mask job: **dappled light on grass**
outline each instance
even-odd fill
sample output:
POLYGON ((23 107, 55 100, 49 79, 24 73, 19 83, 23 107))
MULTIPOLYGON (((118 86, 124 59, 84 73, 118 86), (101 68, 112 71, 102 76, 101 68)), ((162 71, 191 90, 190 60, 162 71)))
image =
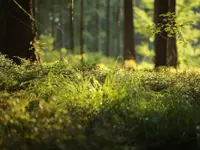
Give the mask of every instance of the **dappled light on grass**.
POLYGON ((60 150, 71 149, 82 149, 86 150, 97 149, 117 149, 121 150, 126 149, 164 149, 187 149, 197 150, 199 142, 200 110, 200 75, 199 70, 187 71, 179 71, 175 69, 162 68, 157 70, 127 69, 115 67, 111 69, 103 65, 79 65, 73 66, 66 61, 58 62, 41 67, 36 65, 32 65, 27 62, 20 66, 16 66, 10 61, 1 56, 0 77, 0 125, 0 145, 7 150, 11 150, 14 148, 34 150, 37 149, 56 149, 60 150))

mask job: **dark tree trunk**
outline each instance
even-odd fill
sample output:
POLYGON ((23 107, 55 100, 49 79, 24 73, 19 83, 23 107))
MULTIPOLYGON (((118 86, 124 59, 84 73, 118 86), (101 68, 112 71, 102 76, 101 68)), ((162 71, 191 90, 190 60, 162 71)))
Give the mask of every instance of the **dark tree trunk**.
POLYGON ((107 0, 107 24, 106 39, 106 53, 105 51, 106 56, 110 56, 110 32, 111 24, 110 9, 110 0, 107 0))
MULTIPOLYGON (((161 33, 155 35, 155 67, 163 66, 167 66, 167 33, 161 29, 161 33)), ((154 20, 155 24, 165 24, 164 20, 163 22, 163 17, 159 16, 162 14, 166 14, 168 11, 168 0, 155 0, 154 3, 154 20)))
POLYGON ((8 14, 7 9, 8 11, 8 1, 0 1, 0 27, 1 31, 0 42, 0 52, 1 54, 4 50, 5 51, 4 43, 6 34, 6 29, 7 31, 6 24, 8 15, 6 14, 8 14))
POLYGON ((54 9, 55 1, 53 0, 51 0, 52 5, 50 9, 52 19, 51 22, 52 20, 51 25, 51 34, 54 39, 53 45, 53 49, 56 49, 56 42, 57 32, 55 18, 56 18, 55 15, 55 7, 54 9))
POLYGON ((83 50, 84 46, 83 48, 84 44, 84 39, 83 35, 84 29, 84 0, 80 0, 80 48, 81 62, 85 61, 83 60, 84 48, 83 50))
POLYGON ((74 0, 71 0, 70 7, 69 11, 71 12, 69 12, 70 18, 70 48, 69 48, 72 53, 74 52, 74 0))
POLYGON ((39 37, 39 32, 38 34, 39 30, 38 32, 38 27, 39 13, 39 5, 38 0, 33 0, 33 15, 35 19, 36 28, 37 30, 37 34, 36 38, 38 41, 39 37))
POLYGON ((131 0, 124 0, 124 20, 125 18, 124 23, 124 60, 131 59, 136 60, 135 45, 134 36, 134 32, 133 15, 133 1, 131 0))
POLYGON ((62 35, 63 37, 62 30, 62 10, 58 11, 56 8, 57 2, 56 4, 56 0, 52 0, 52 11, 51 9, 52 15, 52 36, 54 39, 54 44, 53 42, 54 49, 59 51, 62 47, 63 44, 62 41, 63 43, 62 38, 63 38, 62 35))
POLYGON ((55 33, 56 31, 55 37, 54 48, 59 51, 63 46, 63 39, 62 41, 63 37, 63 30, 62 32, 63 28, 63 14, 62 13, 64 12, 60 11, 59 14, 59 16, 55 16, 59 18, 59 21, 57 22, 55 22, 55 33))
POLYGON ((120 4, 122 3, 118 2, 117 5, 117 21, 116 19, 117 23, 117 32, 116 30, 117 34, 116 32, 117 36, 116 34, 117 38, 116 37, 117 43, 116 41, 117 46, 116 44, 117 51, 116 54, 117 52, 116 56, 120 56, 120 47, 121 49, 120 39, 121 35, 120 37, 121 29, 121 16, 120 18, 121 14, 120 7, 121 5, 120 4))
POLYGON ((73 52, 71 50, 71 39, 70 35, 71 37, 70 31, 71 33, 70 29, 71 31, 71 9, 70 11, 71 7, 71 2, 70 0, 67 4, 65 1, 66 0, 62 0, 62 1, 63 9, 62 7, 62 6, 60 7, 64 10, 62 10, 62 18, 61 22, 62 34, 63 34, 62 39, 62 44, 63 42, 62 47, 65 48, 67 50, 69 50, 69 52, 73 52), (69 23, 68 21, 69 19, 69 23))
POLYGON ((99 35, 99 23, 100 25, 99 20, 99 0, 97 0, 96 5, 96 48, 95 48, 97 53, 98 51, 99 53, 99 38, 100 40, 99 35))
MULTIPOLYGON (((168 37, 167 40, 167 60, 168 66, 170 66, 176 68, 177 66, 177 55, 178 57, 177 50, 176 39, 176 35, 174 34, 172 34, 172 37, 168 37)), ((169 0, 169 12, 174 13, 176 13, 176 0, 169 0)), ((171 23, 172 27, 175 26, 175 22, 173 22, 171 23)))
POLYGON ((1 47, 0 51, 4 54, 6 54, 8 58, 10 58, 17 64, 21 64, 20 59, 16 58, 19 57, 24 58, 29 60, 34 61, 38 60, 36 53, 35 44, 36 40, 37 32, 36 24, 33 18, 33 0, 16 0, 16 2, 12 0, 4 0, 3 5, 4 6, 3 13, 3 17, 2 19, 2 15, 0 19, 3 23, 2 24, 3 29, 2 27, 1 29, 3 32, 1 36, 2 39, 0 41, 3 43, 0 43, 1 47))

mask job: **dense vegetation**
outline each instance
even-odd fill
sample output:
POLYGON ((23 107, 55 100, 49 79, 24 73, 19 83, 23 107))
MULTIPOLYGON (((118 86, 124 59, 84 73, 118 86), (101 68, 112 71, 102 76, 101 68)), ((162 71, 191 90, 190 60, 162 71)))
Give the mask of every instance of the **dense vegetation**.
POLYGON ((200 139, 200 80, 200 74, 198 70, 186 71, 181 71, 164 68, 155 71, 147 70, 136 70, 129 68, 115 66, 111 69, 95 65, 91 66, 75 65, 69 64, 66 60, 61 62, 40 66, 31 64, 25 60, 21 66, 16 65, 2 56, 0 58, 0 110, 1 114, 0 119, 0 141, 1 149, 10 150, 36 150, 34 149, 62 150, 71 149, 69 150, 112 149, 118 150, 133 149, 143 150, 168 149, 193 149, 191 150, 199 149, 200 139))
POLYGON ((200 150, 200 72, 199 68, 200 64, 199 58, 200 54, 200 5, 199 0, 97 0, 6 0, 0 2, 0 28, 2 32, 0 39, 0 150, 96 150, 200 150))

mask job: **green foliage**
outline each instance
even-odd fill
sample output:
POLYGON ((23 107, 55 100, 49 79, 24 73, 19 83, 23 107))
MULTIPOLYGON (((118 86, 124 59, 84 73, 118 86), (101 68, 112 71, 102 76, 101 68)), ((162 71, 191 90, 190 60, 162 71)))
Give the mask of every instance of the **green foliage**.
POLYGON ((135 32, 142 35, 142 36, 147 37, 151 34, 151 30, 148 29, 148 26, 152 25, 153 22, 152 21, 151 16, 150 16, 143 10, 141 8, 135 7, 134 10, 135 13, 134 16, 135 17, 134 22, 135 32))
MULTIPOLYGON (((171 22, 164 25, 153 25, 153 0, 136 0, 134 7, 134 22, 136 38, 136 46, 137 62, 145 64, 149 63, 153 65, 154 56, 153 45, 154 37, 152 33, 159 34, 163 26, 169 36, 173 36, 174 33, 176 33, 178 41, 177 45, 178 49, 179 64, 180 68, 193 67, 199 67, 198 57, 199 51, 199 45, 200 41, 199 37, 200 33, 199 22, 200 18, 199 11, 200 4, 198 0, 178 0, 176 7, 176 15, 172 13, 162 14, 166 22, 171 22)), ((66 48, 71 46, 69 42, 71 38, 68 32, 69 28, 66 29, 61 29, 67 24, 70 28, 69 19, 69 11, 70 1, 63 2, 57 1, 51 9, 51 2, 47 2, 41 5, 39 19, 43 17, 43 20, 39 20, 44 27, 45 31, 39 24, 39 29, 44 31, 40 33, 39 52, 42 54, 41 59, 45 62, 53 62, 67 57, 71 62, 79 62, 79 56, 75 55, 73 60, 73 55, 70 54, 70 50, 66 48), (60 48, 56 50, 53 49, 55 41, 59 39, 56 35, 62 30, 62 40, 58 40, 64 42, 60 48), (52 11, 54 11, 54 17, 58 18, 60 14, 62 19, 53 24, 55 29, 52 28, 52 11), (49 32, 53 32, 55 34, 53 39, 50 35, 49 32), (42 16, 49 16, 48 11, 51 15, 50 18, 42 16), (64 52, 60 51, 64 47, 64 52)), ((106 11, 107 1, 103 0, 99 2, 99 8, 97 11, 96 7, 97 1, 85 1, 84 6, 85 10, 84 15, 84 52, 86 53, 85 58, 88 63, 100 63, 104 60, 112 65, 114 59, 107 59, 104 57, 100 58, 104 54, 106 42, 106 11), (101 54, 93 54, 96 48, 96 16, 97 12, 99 16, 99 38, 99 50, 101 54), (92 55, 94 55, 94 60, 92 56, 92 55)), ((110 32, 111 36, 110 43, 111 56, 121 56, 123 48, 123 31, 117 28, 118 24, 120 29, 123 27, 123 0, 112 0, 111 3, 110 14, 112 19, 111 23, 112 29, 110 32), (119 13, 116 8, 119 6, 119 13), (118 33, 120 41, 118 43, 118 33)), ((74 13, 75 17, 74 24, 74 54, 79 54, 80 48, 79 28, 80 20, 80 1, 76 0, 74 6, 74 13)))
MULTIPOLYGON (((47 34, 40 36, 40 40, 38 44, 38 49, 42 62, 42 67, 36 64, 32 64, 28 61, 21 59, 22 65, 18 66, 0 54, 0 149, 5 150, 12 150, 16 149, 23 150, 41 150, 45 149, 52 150, 64 150, 68 149, 73 150, 89 150, 93 149, 102 150, 125 150, 129 149, 146 150, 164 149, 198 150, 200 146, 200 70, 188 70, 187 66, 195 67, 200 64, 199 60, 197 59, 200 54, 198 25, 199 14, 193 10, 199 6, 199 0, 181 0, 177 1, 177 15, 169 13, 163 15, 166 21, 176 21, 176 26, 171 26, 171 24, 166 24, 165 29, 171 36, 175 33, 179 35, 180 39, 187 41, 187 45, 178 42, 180 68, 184 68, 188 71, 175 70, 167 68, 163 68, 153 71, 153 60, 154 54, 152 49, 153 39, 149 36, 150 30, 145 30, 148 26, 152 24, 153 6, 153 0, 136 0, 135 15, 135 20, 136 34, 140 39, 137 43, 137 61, 142 65, 136 65, 135 61, 127 61, 120 67, 120 59, 115 62, 114 58, 109 58, 105 57, 100 53, 92 53, 90 49, 94 49, 95 31, 93 27, 96 13, 95 1, 86 1, 87 9, 85 11, 85 45, 84 64, 80 64, 79 45, 79 28, 75 28, 75 50, 73 55, 67 49, 63 48, 56 50, 54 48, 54 38, 47 34)), ((69 1, 56 1, 55 10, 57 20, 59 15, 61 8, 69 8, 69 1)), ((105 22, 105 11, 106 1, 100 1, 100 9, 98 13, 100 17, 100 22, 105 22)), ((104 49, 105 41, 105 23, 100 25, 101 30, 100 35, 100 49, 104 49)), ((79 1, 75 1, 75 25, 79 24, 79 1)), ((164 27, 159 25, 152 28, 156 32, 160 32, 159 28, 164 27)), ((110 14, 114 15, 116 10, 112 6, 110 14)), ((118 19, 118 23, 122 21, 122 15, 121 11, 118 19)), ((114 7, 119 1, 113 0, 111 4, 114 7)), ((45 22, 44 25, 46 31, 50 24, 45 22)), ((113 31, 117 24, 113 21, 112 23, 113 31)), ((111 32, 113 40, 116 37, 115 32, 111 32)), ((49 11, 43 10, 45 15, 48 16, 49 11)), ((112 52, 116 51, 113 45, 114 41, 112 44, 112 52)), ((120 1, 120 7, 122 7, 122 1, 120 1)), ((45 9, 51 9, 50 5, 45 9)), ((48 20, 48 17, 41 17, 48 20)))
MULTIPOLYGON (((178 40, 177 44, 178 50, 179 68, 199 67, 199 60, 197 59, 199 55, 199 34, 200 30, 199 25, 200 15, 198 10, 200 6, 200 4, 198 0, 191 1, 193 0, 186 1, 182 0, 177 1, 176 10, 176 15, 172 13, 163 14, 161 15, 166 23, 167 24, 162 24, 152 25, 153 11, 153 1, 148 1, 144 0, 141 2, 135 2, 139 4, 135 9, 136 10, 135 15, 136 34, 140 34, 140 39, 144 40, 143 41, 139 43, 138 48, 139 47, 145 44, 148 45, 147 51, 152 48, 154 37, 155 34, 159 34, 164 29, 168 34, 168 36, 174 36, 172 35, 176 33, 176 35, 178 40), (149 26, 148 31, 144 30, 144 26, 149 26), (153 36, 150 35, 150 30, 151 32, 153 36)), ((138 50, 140 56, 144 57, 145 59, 146 55, 144 54, 141 55, 141 50, 138 50)), ((150 60, 153 60, 153 56, 152 59, 150 60)))
MULTIPOLYGON (((38 42, 38 50, 42 63, 52 63, 56 62, 60 60, 67 59, 70 63, 71 65, 75 65, 79 63, 80 63, 81 59, 80 52, 80 48, 81 47, 77 46, 74 48, 74 52, 73 54, 64 48, 62 48, 58 50, 54 50, 53 47, 54 39, 50 36, 42 35, 41 34, 40 39, 38 42)), ((103 54, 99 52, 89 52, 89 51, 85 46, 84 48, 84 52, 85 52, 83 56, 84 58, 84 62, 87 64, 101 64, 103 63, 110 67, 115 63, 115 59, 111 57, 107 58, 108 57, 103 56, 103 54)))
POLYGON ((188 30, 186 29, 191 28, 191 26, 193 23, 193 21, 187 20, 184 21, 186 22, 183 22, 177 19, 177 17, 175 13, 168 12, 167 14, 161 14, 160 17, 162 17, 163 23, 154 24, 154 25, 149 27, 150 30, 152 30, 153 35, 157 34, 161 34, 162 32, 166 32, 168 36, 168 37, 172 37, 176 36, 178 40, 178 42, 182 42, 185 43, 187 42, 183 35, 183 31, 188 30))
POLYGON ((114 149, 120 150, 137 148, 138 150, 143 149, 182 149, 191 149, 196 150, 200 147, 197 147, 199 137, 200 115, 200 101, 199 97, 200 83, 200 73, 198 70, 188 71, 179 71, 166 68, 160 69, 156 71, 132 70, 128 70, 125 68, 119 68, 116 66, 112 69, 105 68, 99 65, 87 66, 89 65, 80 65, 72 66, 66 60, 52 64, 45 65, 41 68, 36 65, 32 65, 28 62, 24 62, 22 66, 14 66, 11 61, 1 56, 1 79, 0 83, 1 87, 0 96, 0 141, 1 149, 7 150, 20 149, 18 150, 53 149, 63 150, 66 149, 89 149, 114 149))
POLYGON ((140 59, 140 61, 145 62, 151 64, 153 61, 154 55, 154 51, 153 50, 149 50, 147 43, 141 43, 143 44, 139 45, 136 47, 137 51, 138 57, 142 57, 140 59))

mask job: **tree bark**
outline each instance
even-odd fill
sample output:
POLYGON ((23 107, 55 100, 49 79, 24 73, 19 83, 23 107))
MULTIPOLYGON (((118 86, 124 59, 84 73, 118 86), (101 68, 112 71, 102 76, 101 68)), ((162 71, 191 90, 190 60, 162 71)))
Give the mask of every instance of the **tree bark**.
MULTIPOLYGON (((177 66, 177 55, 178 55, 177 51, 176 38, 176 34, 172 34, 172 37, 168 37, 167 40, 167 60, 168 66, 176 68, 177 66)), ((169 0, 169 12, 174 13, 176 13, 176 0, 169 0)), ((171 23, 172 27, 175 26, 175 22, 173 22, 171 23)))
POLYGON ((111 23, 110 10, 110 0, 107 0, 107 13, 106 11, 107 15, 107 24, 106 39, 106 52, 105 53, 107 57, 110 56, 110 27, 111 23))
POLYGON ((59 21, 58 22, 54 22, 55 24, 55 31, 56 35, 55 33, 54 49, 58 50, 59 51, 63 46, 63 39, 62 41, 63 37, 63 30, 62 32, 63 28, 63 17, 62 13, 64 12, 59 12, 59 16, 55 16, 59 18, 59 21))
POLYGON ((71 0, 70 9, 69 8, 70 13, 69 11, 70 19, 70 48, 69 48, 72 53, 74 53, 74 0, 71 0))
POLYGON ((100 40, 99 35, 99 2, 101 1, 97 0, 96 5, 96 48, 95 48, 97 53, 98 51, 99 53, 99 38, 100 40))
POLYGON ((21 62, 19 58, 16 57, 19 57, 24 58, 33 61, 37 61, 38 59, 36 52, 35 44, 36 40, 37 32, 36 24, 33 18, 33 0, 16 0, 16 2, 12 0, 7 0, 3 2, 3 4, 5 9, 3 9, 4 12, 0 19, 4 22, 2 24, 3 28, 3 32, 1 42, 3 43, 0 43, 1 47, 0 52, 7 55, 7 57, 13 60, 16 64, 20 64, 21 62))
POLYGON ((136 60, 135 46, 134 35, 134 31, 133 14, 133 1, 131 0, 124 0, 124 20, 125 18, 124 23, 124 60, 126 60, 131 59, 136 60))
POLYGON ((121 4, 120 6, 121 3, 119 1, 117 4, 117 21, 116 19, 117 23, 117 32, 116 30, 117 34, 116 32, 117 39, 116 37, 117 43, 116 41, 117 46, 116 44, 117 51, 116 54, 117 52, 116 56, 120 56, 121 42, 120 43, 121 35, 120 37, 121 33, 120 35, 121 31, 121 9, 120 11, 121 7, 120 9, 121 4))
POLYGON ((84 16, 83 18, 84 12, 84 0, 80 0, 80 48, 81 62, 85 61, 84 60, 83 57, 84 51, 83 47, 84 49, 83 45, 84 47, 84 39, 83 35, 84 27, 84 16))
POLYGON ((7 28, 6 29, 7 15, 8 17, 7 13, 8 15, 7 9, 8 11, 8 1, 0 1, 0 20, 1 18, 0 23, 1 34, 0 39, 0 52, 1 54, 4 50, 5 52, 5 46, 4 48, 5 44, 4 46, 5 41, 5 37, 7 28))
MULTIPOLYGON (((161 33, 155 35, 155 40, 154 44, 155 48, 155 67, 163 66, 167 66, 167 33, 162 29, 161 28, 161 33)), ((154 3, 154 23, 157 24, 155 25, 160 24, 164 25, 166 23, 164 22, 163 21, 163 17, 159 16, 162 14, 166 14, 168 11, 168 0, 155 0, 154 3)))

